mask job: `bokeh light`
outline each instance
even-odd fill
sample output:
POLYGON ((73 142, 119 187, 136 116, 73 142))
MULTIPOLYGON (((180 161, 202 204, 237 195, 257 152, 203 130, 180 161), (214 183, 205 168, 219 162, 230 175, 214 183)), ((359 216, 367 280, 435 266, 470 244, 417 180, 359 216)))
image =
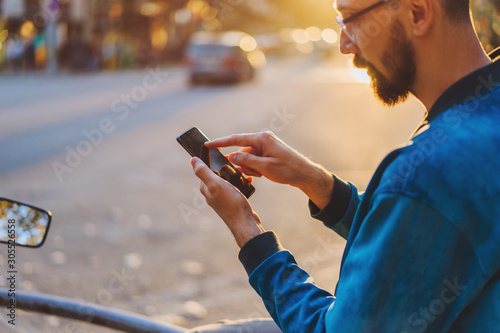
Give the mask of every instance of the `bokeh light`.
POLYGON ((309 42, 310 42, 309 37, 306 31, 302 29, 295 29, 292 34, 292 39, 298 44, 305 44, 309 42))
POLYGON ((251 65, 255 68, 261 68, 265 66, 267 62, 264 54, 261 50, 257 49, 256 49, 248 53, 248 59, 251 65))
POLYGON ((158 50, 162 50, 166 46, 168 39, 168 35, 167 31, 163 28, 159 28, 155 30, 154 30, 151 36, 151 41, 153 49, 158 50))
POLYGON ((322 39, 327 43, 332 44, 336 43, 338 40, 338 33, 334 30, 329 28, 322 30, 321 35, 322 39))
POLYGON ((257 43, 255 39, 253 37, 249 36, 245 36, 240 40, 239 45, 242 50, 249 52, 255 50, 257 47, 257 43))
POLYGON ((321 32, 322 32, 320 28, 313 26, 306 28, 306 31, 310 40, 314 42, 320 41, 322 39, 321 32))
POLYGON ((206 2, 201 0, 192 0, 187 3, 186 8, 192 13, 196 15, 198 15, 202 13, 208 6, 206 2))
POLYGON ((20 36, 26 39, 31 39, 35 34, 35 27, 32 21, 27 21, 22 25, 20 29, 20 36))
POLYGON ((177 24, 181 24, 182 25, 186 24, 191 21, 192 15, 190 11, 186 9, 181 9, 175 12, 174 19, 177 24))
POLYGON ((157 4, 153 2, 144 2, 146 3, 142 4, 140 11, 142 15, 147 16, 151 16, 149 17, 155 16, 159 14, 161 10, 161 7, 157 4))
POLYGON ((3 30, 1 31, 0 32, 0 42, 4 42, 7 38, 9 34, 8 30, 3 30))

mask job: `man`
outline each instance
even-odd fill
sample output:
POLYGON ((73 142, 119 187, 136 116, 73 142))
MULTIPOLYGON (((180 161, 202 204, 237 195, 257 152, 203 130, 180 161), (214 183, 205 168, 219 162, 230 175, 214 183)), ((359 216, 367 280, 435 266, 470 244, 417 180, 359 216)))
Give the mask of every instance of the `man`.
POLYGON ((354 65, 368 69, 376 95, 389 106, 404 101, 411 93, 419 99, 427 111, 424 121, 406 146, 389 154, 376 171, 364 195, 359 195, 355 186, 336 177, 290 148, 270 133, 235 135, 210 142, 207 147, 242 146, 241 150, 228 158, 250 176, 264 176, 273 181, 298 187, 309 197, 312 215, 347 239, 338 285, 334 296, 312 284, 310 276, 297 265, 291 253, 283 249, 274 232, 266 232, 246 199, 232 186, 219 178, 198 159, 191 159, 195 173, 201 180, 201 191, 232 232, 241 251, 239 257, 248 273, 251 285, 262 298, 271 316, 282 332, 500 332, 500 62, 492 62, 480 45, 470 19, 469 0, 337 0, 341 29, 340 49, 345 54, 354 54, 354 65))

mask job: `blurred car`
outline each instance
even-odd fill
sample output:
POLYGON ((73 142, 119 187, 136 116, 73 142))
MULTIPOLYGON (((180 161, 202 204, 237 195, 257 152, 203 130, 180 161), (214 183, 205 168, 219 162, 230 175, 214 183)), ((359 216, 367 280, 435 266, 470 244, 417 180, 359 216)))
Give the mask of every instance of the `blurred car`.
POLYGON ((254 38, 247 34, 242 32, 224 32, 220 33, 198 32, 193 35, 185 52, 184 61, 188 68, 191 82, 195 84, 202 82, 236 82, 254 78, 255 70, 265 61, 265 57, 263 53, 257 49, 257 44, 254 38))

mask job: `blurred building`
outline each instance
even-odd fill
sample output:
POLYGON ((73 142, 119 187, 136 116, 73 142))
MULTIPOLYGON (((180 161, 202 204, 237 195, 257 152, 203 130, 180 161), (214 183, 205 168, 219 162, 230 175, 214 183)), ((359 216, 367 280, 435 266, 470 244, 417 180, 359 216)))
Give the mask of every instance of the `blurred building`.
POLYGON ((0 52, 3 41, 2 36, 7 34, 11 38, 18 36, 26 42, 34 39, 39 35, 44 33, 51 18, 56 19, 58 45, 62 53, 62 62, 67 59, 69 50, 64 51, 64 46, 72 46, 83 41, 91 46, 95 56, 99 56, 100 65, 106 69, 141 66, 159 62, 168 58, 178 58, 189 36, 199 22, 199 18, 190 8, 195 10, 209 5, 203 0, 39 0, 0 0, 0 52))

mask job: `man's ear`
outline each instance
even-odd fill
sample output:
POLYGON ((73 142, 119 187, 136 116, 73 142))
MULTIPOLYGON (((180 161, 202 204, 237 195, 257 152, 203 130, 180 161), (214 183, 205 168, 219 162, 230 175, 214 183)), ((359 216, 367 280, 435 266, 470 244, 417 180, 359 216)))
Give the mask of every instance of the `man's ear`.
POLYGON ((427 34, 432 26, 435 15, 436 7, 440 5, 437 2, 440 0, 409 0, 412 19, 411 25, 412 27, 412 32, 414 36, 421 37, 427 34))

